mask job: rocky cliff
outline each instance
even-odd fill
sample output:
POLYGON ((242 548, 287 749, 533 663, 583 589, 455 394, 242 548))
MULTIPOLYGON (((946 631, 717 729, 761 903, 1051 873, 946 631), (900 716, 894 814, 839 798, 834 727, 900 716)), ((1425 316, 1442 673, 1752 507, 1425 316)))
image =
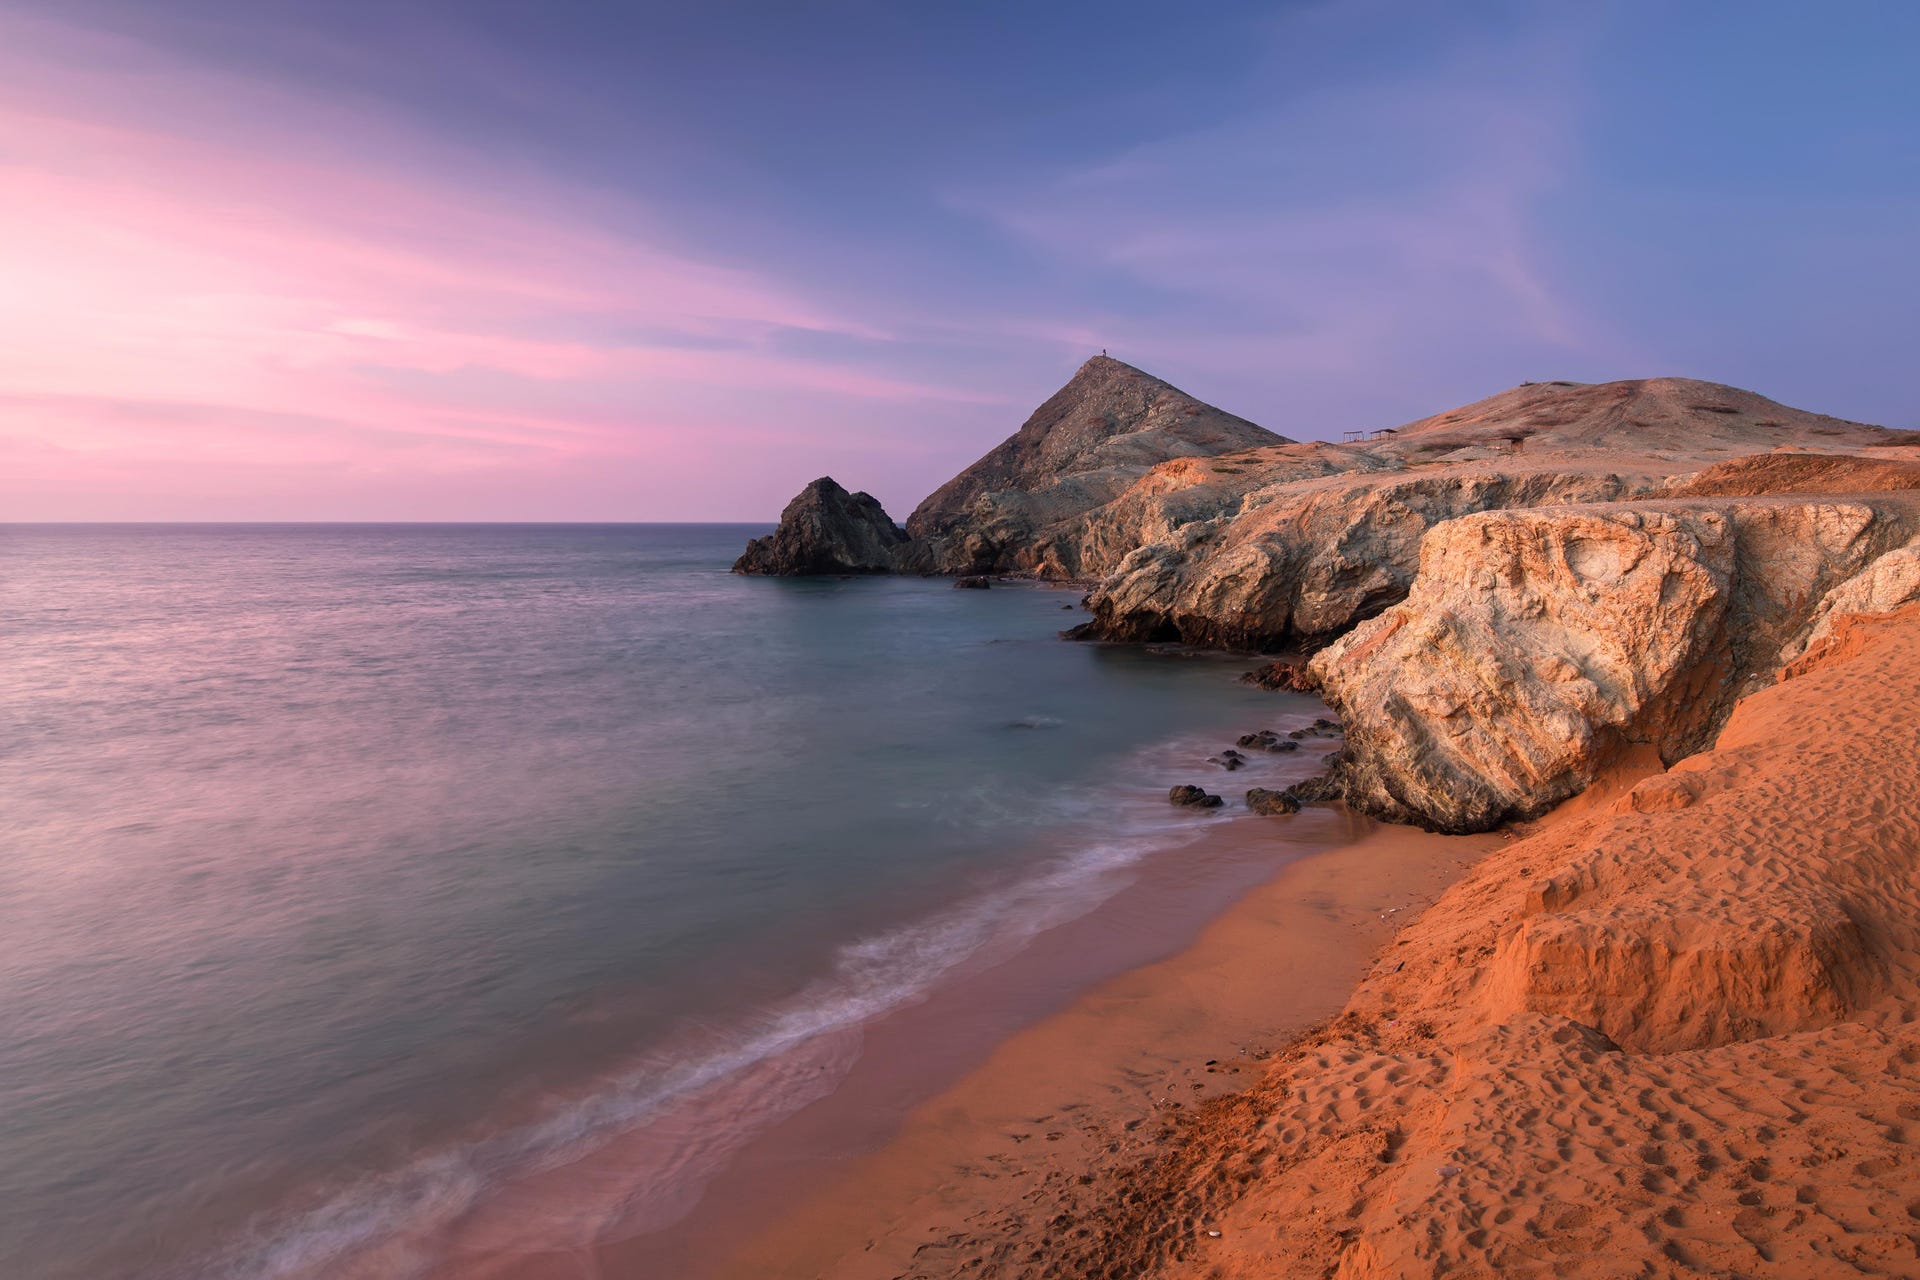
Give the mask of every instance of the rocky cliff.
MULTIPOLYGON (((1444 521, 1487 510, 1636 499, 1664 493, 1730 458, 1782 449, 1835 451, 1880 448, 1911 435, 1795 410, 1739 389, 1685 379, 1667 378, 1602 384, 1535 383, 1344 446, 1296 445, 1213 460, 1215 469, 1245 466, 1237 484, 1209 507, 1148 491, 1155 474, 1085 522, 1096 528, 1119 512, 1146 507, 1153 515, 1129 515, 1124 525, 1139 536, 1136 546, 1092 595, 1091 637, 1127 640, 1162 639, 1256 648, 1322 644, 1407 595, 1426 530, 1444 521)), ((1872 484, 1795 452, 1796 464, 1715 476, 1720 487, 1752 493, 1780 492, 1786 470, 1800 483, 1830 493, 1899 485, 1900 462, 1870 463, 1872 484)))
POLYGON ((1821 637, 1829 616, 1895 606, 1920 596, 1920 449, 1915 435, 1800 411, 1735 388, 1684 379, 1526 384, 1477 403, 1341 444, 1286 441, 1115 360, 1091 360, 1013 436, 922 503, 901 533, 872 500, 817 481, 736 567, 745 572, 1028 572, 1059 579, 1095 579, 1084 637, 1255 649, 1324 648, 1309 670, 1350 726, 1346 757, 1327 789, 1378 815, 1449 831, 1481 830, 1576 795, 1628 749, 1647 746, 1671 762, 1709 742, 1732 704, 1821 637))
POLYGON ((785 507, 775 534, 752 540, 732 568, 735 573, 790 576, 891 572, 898 568, 898 554, 908 539, 869 493, 850 493, 829 477, 813 481, 785 507))
MULTIPOLYGON (((1447 522, 1426 536, 1409 598, 1322 651, 1309 666, 1327 701, 1343 715, 1350 757, 1335 774, 1349 803, 1382 816, 1452 832, 1483 831, 1507 819, 1531 817, 1585 788, 1631 746, 1649 746, 1671 764, 1708 744, 1738 696, 1772 679, 1791 645, 1807 633, 1824 599, 1851 583, 1849 606, 1874 597, 1871 568, 1920 524, 1920 494, 1871 498, 1753 498, 1729 501, 1656 502, 1489 512, 1447 522)), ((1900 574, 1892 573, 1882 594, 1890 604, 1904 598, 1900 574)))

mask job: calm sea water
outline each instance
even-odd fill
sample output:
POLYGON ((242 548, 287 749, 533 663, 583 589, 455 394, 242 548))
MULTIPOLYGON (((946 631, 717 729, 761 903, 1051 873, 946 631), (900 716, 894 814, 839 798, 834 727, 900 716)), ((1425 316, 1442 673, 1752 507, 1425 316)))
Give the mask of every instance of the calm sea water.
POLYGON ((517 1181, 658 1127, 688 1097, 738 1088, 738 1132, 651 1143, 623 1205, 628 1231, 673 1219, 750 1130, 830 1090, 840 1068, 808 1046, 904 1003, 1111 893, 1133 862, 1197 830, 1163 801, 1168 783, 1204 777, 1189 762, 1274 704, 1233 681, 1239 665, 1058 641, 1078 594, 1021 586, 972 593, 933 579, 772 581, 725 572, 753 528, 732 526, 0 526, 0 1248, 7 1274, 33 1277, 431 1275, 452 1223, 517 1181))

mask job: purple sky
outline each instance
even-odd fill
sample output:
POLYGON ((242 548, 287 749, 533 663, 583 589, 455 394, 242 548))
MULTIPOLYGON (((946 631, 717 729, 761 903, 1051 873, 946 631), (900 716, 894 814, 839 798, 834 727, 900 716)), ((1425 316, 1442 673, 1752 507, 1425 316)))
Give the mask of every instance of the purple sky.
POLYGON ((878 495, 896 516, 1010 431, 1099 347, 1282 433, 1303 437, 1398 423, 1532 379, 1689 375, 1743 385, 1798 406, 1896 426, 1920 426, 1912 350, 1920 313, 1920 5, 1383 3, 1150 5, 648 4, 242 0, 14 0, 0 16, 0 519, 770 519, 804 482, 824 472, 878 495))

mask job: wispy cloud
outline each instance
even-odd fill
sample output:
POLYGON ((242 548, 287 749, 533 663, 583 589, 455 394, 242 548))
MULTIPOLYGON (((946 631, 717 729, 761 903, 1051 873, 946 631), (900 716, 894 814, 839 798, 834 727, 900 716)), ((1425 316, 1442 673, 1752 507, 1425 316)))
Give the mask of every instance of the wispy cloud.
MULTIPOLYGON (((1001 229, 1050 261, 1073 264, 1128 305, 1077 313, 1060 309, 1041 331, 1148 352, 1239 383, 1269 387, 1268 402, 1332 412, 1341 398, 1363 414, 1369 397, 1353 395, 1355 375, 1431 368, 1438 353, 1457 360, 1469 334, 1482 352, 1591 355, 1614 341, 1556 282, 1554 256, 1539 234, 1540 208, 1579 159, 1580 76, 1558 25, 1538 23, 1434 51, 1414 69, 1390 64, 1320 84, 1281 73, 1252 92, 1245 109, 1209 127, 1138 143, 1048 172, 1029 171, 957 185, 946 194, 951 206, 1001 229)), ((1277 50, 1356 43, 1383 18, 1382 5, 1320 5, 1271 31, 1277 50)))
POLYGON ((337 108, 168 61, 150 50, 87 32, 0 19, 0 147, 0 445, 83 459, 193 456, 204 467, 294 465, 352 471, 378 435, 439 442, 413 459, 428 468, 511 466, 526 452, 582 458, 643 445, 666 459, 679 447, 674 431, 755 435, 754 422, 721 423, 705 405, 748 389, 801 400, 979 403, 993 398, 876 369, 793 354, 788 336, 813 334, 884 346, 890 335, 749 268, 698 257, 647 231, 647 209, 459 153, 438 169, 417 167, 437 154, 431 142, 397 137, 394 122, 322 142, 315 131, 337 108), (65 71, 6 75, 52 44, 65 71), (217 131, 193 123, 216 100, 228 114, 217 131), (581 409, 625 398, 625 414, 581 409))

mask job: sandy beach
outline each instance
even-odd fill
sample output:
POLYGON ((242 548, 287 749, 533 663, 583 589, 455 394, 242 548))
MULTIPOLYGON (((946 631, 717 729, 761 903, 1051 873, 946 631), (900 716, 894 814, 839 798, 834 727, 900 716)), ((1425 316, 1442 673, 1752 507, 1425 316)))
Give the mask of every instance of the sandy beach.
MULTIPOLYGON (((1236 901, 1183 951, 1109 980, 1052 1016, 1007 1038, 978 1068, 910 1113, 885 1147, 845 1161, 830 1182, 718 1260, 714 1273, 727 1277, 878 1277, 969 1274, 988 1260, 1010 1262, 1009 1250, 1045 1249, 1049 1211, 1099 1173, 1114 1174, 1164 1149, 1206 1101, 1230 1096, 1259 1077, 1272 1053, 1339 1010, 1373 954, 1394 932, 1395 922, 1424 906, 1478 858, 1505 842, 1498 836, 1448 838, 1329 812, 1308 815, 1345 824, 1354 838, 1302 857, 1236 901)), ((1269 841, 1288 819, 1224 823, 1215 841, 1269 841)))
POLYGON ((1920 695, 1920 608, 1843 620, 1775 685, 1745 699, 1713 748, 1666 770, 1642 757, 1538 824, 1493 836, 1441 837, 1385 826, 1298 862, 1244 897, 1179 954, 1119 976, 999 1046, 982 1066, 907 1117, 895 1138, 730 1252, 718 1275, 872 1279, 957 1276, 1900 1275, 1920 1274, 1912 1124, 1920 1115, 1920 1049, 1911 1032, 1917 997, 1914 792, 1920 751, 1907 710, 1920 695))

